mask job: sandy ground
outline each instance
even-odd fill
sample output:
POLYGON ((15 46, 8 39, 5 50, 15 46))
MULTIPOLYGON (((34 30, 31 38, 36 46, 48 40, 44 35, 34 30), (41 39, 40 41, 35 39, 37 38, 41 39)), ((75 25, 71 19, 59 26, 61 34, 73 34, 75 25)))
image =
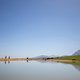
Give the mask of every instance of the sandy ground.
POLYGON ((0 58, 0 61, 13 61, 24 60, 31 60, 31 58, 27 59, 28 58, 12 58, 10 59, 0 58))
POLYGON ((61 60, 55 59, 51 59, 47 61, 49 61, 60 62, 80 62, 80 60, 61 60))
MULTIPOLYGON (((0 58, 0 61, 16 61, 29 60, 37 60, 35 61, 39 60, 40 60, 40 59, 36 59, 28 58, 30 59, 24 58, 9 58, 11 59, 0 58)), ((80 62, 80 60, 66 60, 54 59, 49 59, 45 61, 53 62, 80 62)), ((43 60, 44 61, 46 60, 43 60)), ((41 59, 41 60, 42 60, 42 59, 41 59)))

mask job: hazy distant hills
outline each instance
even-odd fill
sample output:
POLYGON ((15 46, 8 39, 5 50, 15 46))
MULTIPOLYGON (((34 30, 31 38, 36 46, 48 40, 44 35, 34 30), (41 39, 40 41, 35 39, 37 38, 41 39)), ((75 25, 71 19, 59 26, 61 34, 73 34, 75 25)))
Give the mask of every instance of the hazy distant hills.
POLYGON ((73 54, 73 56, 80 55, 80 50, 77 51, 73 54))
POLYGON ((53 57, 59 57, 55 55, 45 56, 47 55, 41 55, 34 58, 53 58, 51 57, 55 58, 53 57))
MULTIPOLYGON (((44 55, 41 55, 33 58, 39 58, 37 59, 41 58, 39 59, 46 58, 54 58, 59 57, 61 56, 53 55, 48 56, 44 55)), ((79 50, 75 52, 72 56, 75 56, 80 55, 80 50, 79 50)), ((68 56, 67 54, 66 56, 68 56)), ((65 55, 64 54, 64 56, 65 56, 65 55)))
POLYGON ((50 57, 45 55, 41 55, 36 57, 34 58, 46 58, 50 57))

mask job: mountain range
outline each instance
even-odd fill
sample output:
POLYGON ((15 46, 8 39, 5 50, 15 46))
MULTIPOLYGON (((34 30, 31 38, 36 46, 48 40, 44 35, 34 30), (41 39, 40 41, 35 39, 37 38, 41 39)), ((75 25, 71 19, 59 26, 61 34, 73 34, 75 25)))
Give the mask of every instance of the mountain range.
POLYGON ((73 56, 80 55, 80 50, 77 50, 73 55, 73 56))
POLYGON ((50 57, 45 55, 41 55, 36 57, 34 58, 46 58, 50 57))
POLYGON ((48 56, 44 55, 41 55, 34 58, 51 58, 54 57, 52 58, 58 57, 60 56, 52 55, 48 56))
MULTIPOLYGON (((33 58, 41 58, 39 59, 46 58, 51 58, 54 57, 52 58, 59 57, 61 56, 52 55, 48 56, 44 55, 41 55, 33 58)), ((80 55, 80 50, 78 50, 71 55, 74 56, 80 55)), ((66 56, 68 56, 67 54, 66 56)))

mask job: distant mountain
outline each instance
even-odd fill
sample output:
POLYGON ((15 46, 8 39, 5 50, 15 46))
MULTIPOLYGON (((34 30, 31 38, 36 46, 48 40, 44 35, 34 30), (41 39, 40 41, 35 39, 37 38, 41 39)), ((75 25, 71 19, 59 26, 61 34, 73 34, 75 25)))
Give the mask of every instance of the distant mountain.
POLYGON ((53 58, 58 57, 60 56, 54 55, 47 56, 45 55, 41 55, 33 58, 53 58))
POLYGON ((52 58, 59 57, 58 55, 50 55, 49 58, 51 58, 54 57, 52 58))
POLYGON ((77 51, 72 55, 80 55, 80 50, 79 50, 77 51))
POLYGON ((45 55, 41 55, 36 57, 34 58, 46 58, 50 57, 45 55))

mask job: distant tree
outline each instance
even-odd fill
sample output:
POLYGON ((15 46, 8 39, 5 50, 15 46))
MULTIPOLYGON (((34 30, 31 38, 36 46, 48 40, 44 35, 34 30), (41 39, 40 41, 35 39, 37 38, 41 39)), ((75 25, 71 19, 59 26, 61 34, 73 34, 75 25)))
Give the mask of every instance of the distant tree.
POLYGON ((46 58, 49 59, 51 58, 46 58))
POLYGON ((5 59, 7 59, 7 56, 5 56, 5 59))
POLYGON ((7 58, 10 59, 10 56, 7 58))
POLYGON ((52 56, 51 59, 54 59, 52 56))
POLYGON ((75 60, 77 59, 73 59, 71 60, 75 60))
POLYGON ((28 60, 28 57, 27 58, 28 60))
POLYGON ((59 57, 54 58, 57 59, 59 59, 59 57))

